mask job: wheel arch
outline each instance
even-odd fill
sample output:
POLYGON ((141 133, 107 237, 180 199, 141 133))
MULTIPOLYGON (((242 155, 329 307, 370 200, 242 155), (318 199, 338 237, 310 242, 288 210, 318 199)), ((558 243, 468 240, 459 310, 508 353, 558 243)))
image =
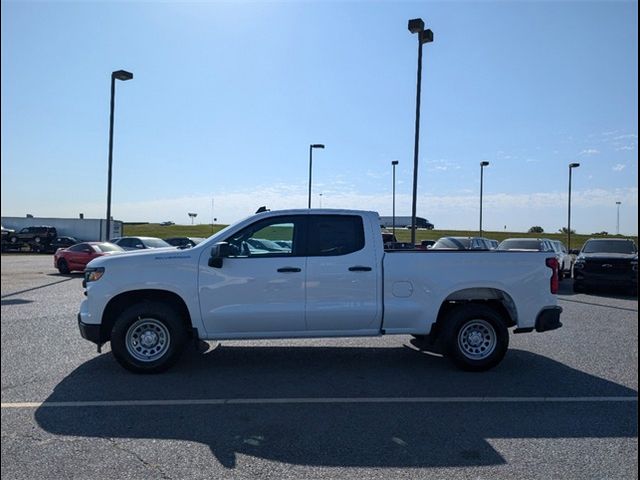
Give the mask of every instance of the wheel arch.
POLYGON ((146 301, 164 303, 173 307, 180 316, 187 332, 190 337, 193 335, 193 331, 190 313, 184 300, 177 294, 173 292, 165 290, 149 289, 141 289, 121 293, 110 300, 106 306, 102 315, 101 330, 101 338, 105 341, 109 341, 111 336, 111 332, 118 317, 123 311, 133 305, 146 301))
POLYGON ((450 312, 460 306, 474 304, 482 305, 490 308, 498 313, 503 320, 506 327, 512 327, 516 325, 518 318, 515 303, 510 295, 505 291, 495 288, 466 288, 451 293, 445 298, 440 307, 434 324, 431 331, 430 336, 434 341, 439 340, 441 334, 450 312))

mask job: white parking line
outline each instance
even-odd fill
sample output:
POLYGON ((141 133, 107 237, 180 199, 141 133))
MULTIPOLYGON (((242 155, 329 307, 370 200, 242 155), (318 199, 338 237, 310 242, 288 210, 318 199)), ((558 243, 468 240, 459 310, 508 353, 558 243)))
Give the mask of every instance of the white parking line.
POLYGON ((554 402, 567 403, 612 402, 638 402, 638 396, 581 396, 579 397, 359 397, 351 398, 345 397, 329 398, 245 398, 217 399, 185 399, 163 400, 125 400, 103 401, 74 401, 52 402, 11 402, 1 403, 1 409, 58 408, 111 407, 165 406, 236 405, 295 404, 346 404, 369 403, 534 403, 550 403, 554 402))

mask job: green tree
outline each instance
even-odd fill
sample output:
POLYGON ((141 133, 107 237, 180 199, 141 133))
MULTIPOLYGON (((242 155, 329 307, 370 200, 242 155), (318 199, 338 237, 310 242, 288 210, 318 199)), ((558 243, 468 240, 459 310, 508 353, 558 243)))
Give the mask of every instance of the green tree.
POLYGON ((544 233, 544 229, 540 226, 533 226, 527 231, 530 233, 544 233))

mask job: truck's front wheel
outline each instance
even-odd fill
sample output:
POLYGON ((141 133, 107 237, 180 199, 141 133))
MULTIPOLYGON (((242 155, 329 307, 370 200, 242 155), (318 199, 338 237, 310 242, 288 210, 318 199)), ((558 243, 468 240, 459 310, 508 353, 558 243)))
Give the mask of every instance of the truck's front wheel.
POLYGON ((458 367, 468 371, 485 371, 497 365, 503 358, 508 348, 509 338, 509 332, 501 316, 494 310, 483 305, 469 304, 452 310, 446 322, 448 355, 458 367))
POLYGON ((157 302, 146 301, 132 306, 124 310, 116 320, 111 336, 111 345, 113 354, 117 361, 125 368, 136 373, 157 373, 166 370, 176 362, 181 354, 187 337, 185 328, 178 313, 169 305, 157 302))

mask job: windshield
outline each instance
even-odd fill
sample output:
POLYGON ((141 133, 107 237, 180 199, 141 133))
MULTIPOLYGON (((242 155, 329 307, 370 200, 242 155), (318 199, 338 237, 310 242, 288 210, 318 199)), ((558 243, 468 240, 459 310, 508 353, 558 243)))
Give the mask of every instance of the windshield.
POLYGON ((106 243, 94 244, 94 245, 99 251, 104 252, 121 252, 125 250, 121 248, 121 247, 115 244, 104 242, 106 243))
POLYGON ((469 249, 470 243, 470 238, 461 238, 445 237, 438 240, 432 247, 432 249, 458 249, 460 250, 469 249))
POLYGON ((169 247, 173 246, 163 240, 159 239, 151 238, 147 239, 143 239, 145 244, 148 248, 157 248, 169 247))
POLYGON ((633 254, 637 253, 637 249, 634 243, 630 241, 600 240, 589 240, 583 247, 582 253, 610 253, 633 254))

